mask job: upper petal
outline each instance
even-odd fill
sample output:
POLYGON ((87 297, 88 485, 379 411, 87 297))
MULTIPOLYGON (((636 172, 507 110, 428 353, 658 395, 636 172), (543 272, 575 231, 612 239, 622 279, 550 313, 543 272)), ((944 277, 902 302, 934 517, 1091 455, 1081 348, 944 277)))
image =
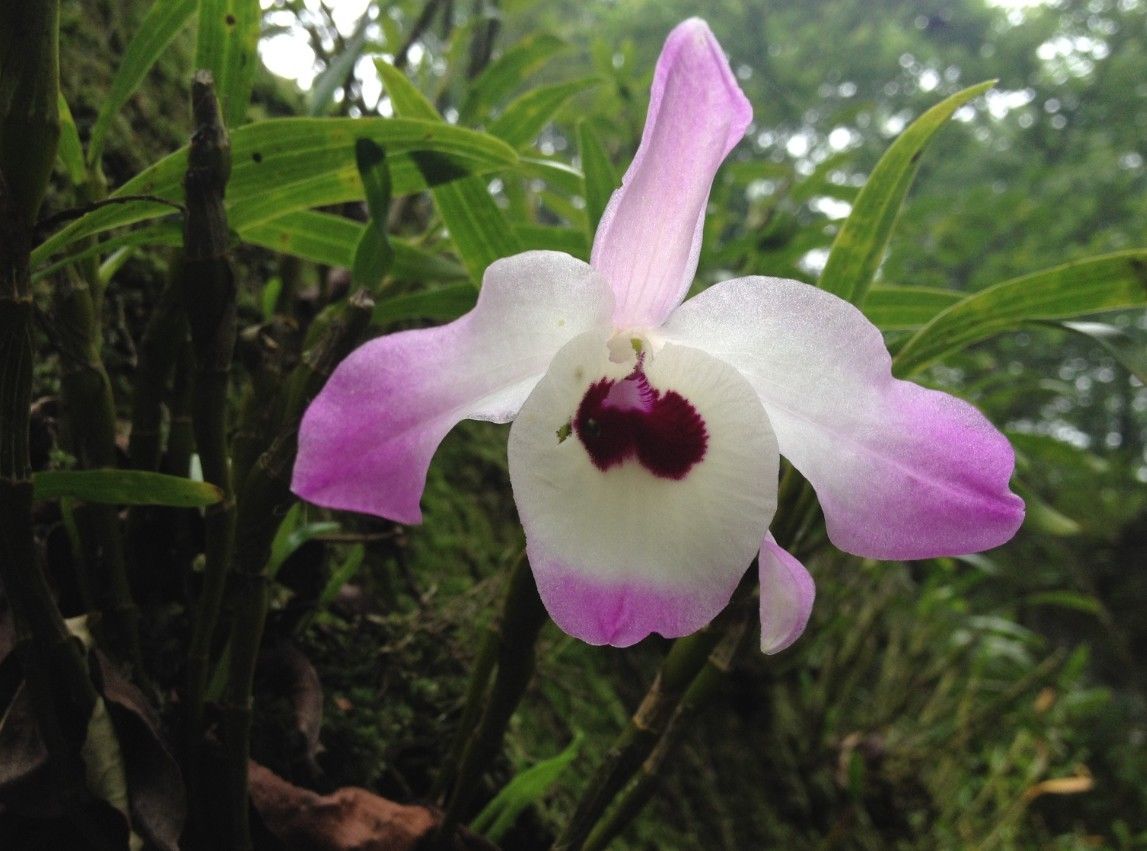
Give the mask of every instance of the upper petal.
POLYGON ((614 322, 617 327, 654 327, 660 324, 685 295, 696 269, 706 205, 714 174, 724 158, 742 137, 753 113, 735 79, 719 45, 704 22, 695 18, 681 23, 669 34, 656 67, 648 113, 641 143, 621 185, 609 201, 595 236, 591 262, 613 287, 616 298, 614 322))
MULTIPOLYGON (((510 431, 509 474, 527 540, 527 550, 542 599, 555 622, 567 632, 592 644, 630 645, 654 631, 670 638, 692 632, 709 622, 725 606, 757 550, 776 504, 778 454, 768 419, 751 386, 731 367, 700 351, 669 344, 644 361, 645 377, 660 399, 673 395, 691 409, 704 429, 703 450, 698 457, 692 435, 680 448, 693 462, 683 471, 654 452, 643 455, 638 447, 594 456, 581 432, 587 423, 578 419, 589 389, 603 381, 622 381, 635 365, 611 362, 604 335, 589 333, 570 342, 557 356, 523 406, 510 431)), ((636 440, 674 441, 674 433, 639 430, 636 440)), ((666 423, 677 422, 677 411, 668 411, 666 423)))
POLYGON ((1013 536, 1023 519, 1023 502, 1007 489, 1015 457, 1006 439, 972 406, 952 396, 892 378, 890 358, 880 333, 854 306, 819 289, 793 281, 756 277, 720 283, 680 307, 663 330, 667 339, 702 348, 738 367, 759 393, 776 432, 781 450, 814 486, 823 509, 830 538, 840 549, 868 557, 906 559, 975 552, 997 546, 1013 536))
POLYGON ((554 355, 568 340, 592 327, 607 327, 613 299, 606 284, 588 265, 558 252, 529 252, 495 262, 487 270, 477 304, 471 312, 446 326, 397 333, 372 340, 355 351, 337 368, 302 420, 292 488, 303 499, 329 507, 367 512, 410 524, 421 519, 419 504, 431 456, 447 432, 463 418, 503 422, 513 418, 554 355))

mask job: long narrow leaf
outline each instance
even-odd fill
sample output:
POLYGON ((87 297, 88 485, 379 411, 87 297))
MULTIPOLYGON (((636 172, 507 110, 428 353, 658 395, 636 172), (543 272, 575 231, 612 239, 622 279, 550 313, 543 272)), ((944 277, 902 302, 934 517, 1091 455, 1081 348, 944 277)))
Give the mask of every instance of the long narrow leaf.
POLYGON ((460 121, 465 124, 473 123, 480 119, 491 106, 511 93, 567 46, 562 40, 548 33, 538 33, 524 38, 489 65, 471 86, 460 111, 460 121))
POLYGON ((966 294, 950 290, 920 287, 893 287, 873 286, 862 307, 864 313, 871 322, 883 331, 915 331, 933 319, 941 312, 964 298, 966 294))
POLYGON ((1070 263, 1004 282, 967 297, 941 313, 908 340, 894 358, 894 371, 901 376, 910 375, 951 353, 1002 332, 1013 330, 1026 321, 1073 319, 1090 314, 1147 305, 1147 249, 1115 253, 1070 263))
POLYGON ((520 148, 531 144, 537 136, 571 98, 597 85, 599 81, 592 77, 579 80, 541 87, 525 93, 510 104, 488 128, 490 133, 502 139, 515 148, 520 148))
POLYGON ((47 471, 35 473, 33 477, 34 492, 37 499, 75 498, 87 502, 120 505, 155 505, 179 507, 196 507, 214 504, 222 499, 222 492, 214 485, 175 476, 136 470, 101 469, 77 471, 47 471))
POLYGON ((261 20, 260 0, 199 0, 198 35, 196 55, 196 67, 212 71, 224 119, 228 127, 235 127, 244 123, 256 68, 258 64, 257 45, 261 20))
MULTIPOLYGON (((242 229, 239 235, 247 242, 326 265, 350 268, 353 262, 354 253, 365 227, 361 224, 333 214, 311 211, 296 211, 270 221, 258 223, 242 229)), ((393 236, 390 241, 396 253, 391 273, 395 278, 422 281, 454 281, 467 279, 467 271, 455 262, 431 253, 393 236)))
MULTIPOLYGON (((448 180, 511 165, 517 160, 514 150, 497 138, 437 121, 401 119, 334 119, 286 118, 258 122, 236 129, 231 135, 233 167, 227 195, 229 222, 238 229, 300 209, 363 199, 363 189, 354 160, 354 139, 364 137, 386 147, 395 195, 426 189, 430 180, 448 180)), ((38 264, 76 240, 117 227, 171 214, 170 205, 141 199, 97 208, 57 232, 33 252, 33 264, 38 264)), ((186 146, 138 174, 113 194, 112 199, 142 195, 155 196, 176 204, 182 200, 187 151, 186 146)))
POLYGON ((1100 345, 1125 368, 1142 382, 1147 385, 1147 345, 1123 329, 1105 323, 1091 322, 1053 322, 1044 324, 1080 335, 1100 345))
POLYGON ((598 224, 612 194, 619 182, 616 172, 596 132, 588 121, 583 120, 577 127, 579 153, 584 174, 584 187, 583 194, 585 198, 589 240, 593 240, 598 224))
MULTIPOLYGON (((470 177, 446 185, 433 187, 432 194, 460 257, 474 282, 478 283, 488 265, 495 260, 522 250, 520 244, 481 179, 470 177)), ((376 65, 397 113, 408 117, 427 120, 441 120, 433 106, 399 70, 379 61, 376 65)))
POLYGON ((145 15, 119 62, 115 76, 102 103, 92 130, 88 148, 87 161, 93 165, 99 162, 107 132, 115 116, 131 97, 152 67, 175 37, 186 25, 197 10, 199 0, 156 0, 145 15))
POLYGON ((995 81, 988 81, 956 93, 930 109, 913 122, 892 144, 881 158, 856 199, 849 216, 836 236, 820 280, 822 288, 856 304, 862 304, 882 258, 901 206, 916 173, 923 150, 938 129, 943 126, 957 109, 992 86, 995 81))
POLYGON ((66 99, 61 91, 58 97, 58 106, 60 125, 60 134, 58 152, 58 158, 63 165, 70 181, 74 187, 82 186, 87 180, 87 170, 84 158, 83 146, 78 134, 78 130, 66 99))
POLYGON ((425 319, 440 322, 452 321, 472 309, 476 303, 478 292, 470 283, 446 285, 442 287, 405 294, 382 300, 377 303, 372 316, 372 322, 377 325, 386 325, 397 322, 418 319, 425 319))

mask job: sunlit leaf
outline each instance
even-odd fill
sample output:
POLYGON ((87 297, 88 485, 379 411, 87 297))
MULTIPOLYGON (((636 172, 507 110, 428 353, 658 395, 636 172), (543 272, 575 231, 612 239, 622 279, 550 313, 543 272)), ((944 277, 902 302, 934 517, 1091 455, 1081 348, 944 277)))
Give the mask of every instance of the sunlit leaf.
POLYGON ((527 36, 506 51, 486 68, 470 86, 460 111, 460 123, 473 124, 492 106, 510 94, 567 46, 562 40, 548 33, 539 33, 527 36))
POLYGON ((942 312, 910 338, 899 350, 894 359, 894 371, 901 376, 910 375, 949 354, 997 334, 1015 329, 1026 321, 1067 319, 1147 304, 1147 250, 1121 252, 1077 261, 1000 283, 965 298, 942 312))
POLYGON ((878 162, 852 206, 852 210, 835 238, 819 283, 822 288, 856 304, 862 304, 882 258, 901 206, 916 173, 923 150, 938 129, 945 124, 957 109, 993 86, 993 80, 959 91, 930 109, 913 122, 892 144, 878 162))
MULTIPOLYGON (((434 121, 377 118, 341 119, 286 118, 255 122, 231 132, 233 166, 226 197, 231 226, 237 230, 296 210, 363 199, 363 189, 355 163, 354 144, 357 138, 369 138, 386 148, 395 195, 426 189, 429 180, 448 180, 513 164, 517 157, 512 148, 492 136, 434 121)), ((40 263, 75 240, 113 228, 171 214, 172 206, 142 199, 97 208, 57 232, 33 252, 33 263, 40 263)), ((146 169, 112 194, 112 199, 146 195, 181 204, 187 151, 186 146, 146 169)))
POLYGON ((599 81, 592 77, 580 80, 546 86, 530 90, 512 102, 488 127, 489 132, 517 148, 531 144, 537 136, 569 99, 597 85, 599 81))
POLYGON ((862 307, 865 316, 882 331, 897 331, 916 330, 931 320, 942 311, 962 299, 966 294, 950 290, 916 287, 872 286, 862 307))
POLYGON ((258 66, 257 45, 261 20, 260 0, 199 0, 196 60, 196 67, 212 71, 225 124, 229 127, 236 127, 245 121, 255 72, 258 66))
POLYGON ((79 137, 77 128, 66 99, 61 91, 58 97, 58 105, 60 124, 60 134, 58 152, 58 156, 73 186, 77 187, 83 185, 87 178, 87 174, 82 143, 79 137))

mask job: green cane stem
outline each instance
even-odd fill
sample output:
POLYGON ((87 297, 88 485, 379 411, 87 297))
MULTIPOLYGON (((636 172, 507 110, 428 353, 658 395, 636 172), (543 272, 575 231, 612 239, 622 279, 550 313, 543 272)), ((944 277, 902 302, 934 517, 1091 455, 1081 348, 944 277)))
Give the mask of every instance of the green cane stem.
POLYGON ((500 751, 507 726, 531 679, 535 665, 535 644, 548 616, 538 594, 528 560, 523 557, 513 566, 497 635, 497 669, 480 721, 465 744, 448 799, 444 816, 437 833, 441 841, 448 842, 457 826, 468 811, 478 790, 480 778, 500 751))
POLYGON ((232 589, 236 602, 226 682, 220 707, 227 768, 227 808, 232 849, 250 849, 247 782, 254 674, 268 607, 269 587, 265 568, 278 522, 292 499, 289 488, 291 471, 297 448, 297 429, 303 413, 335 367, 358 344, 368 327, 374 304, 364 291, 351 296, 338 318, 328 326, 326 335, 308 350, 288 380, 286 411, 280 435, 259 458, 244 481, 238 502, 235 576, 232 589))
POLYGON ((663 776, 662 767, 678 742, 684 730, 702 707, 706 705, 730 671, 735 657, 745 644, 753 614, 752 599, 741 604, 740 610, 682 697, 673 713, 663 734, 644 762, 636 779, 622 792, 618 801, 591 831, 583 846, 583 851, 601 851, 634 820, 658 789, 663 776))

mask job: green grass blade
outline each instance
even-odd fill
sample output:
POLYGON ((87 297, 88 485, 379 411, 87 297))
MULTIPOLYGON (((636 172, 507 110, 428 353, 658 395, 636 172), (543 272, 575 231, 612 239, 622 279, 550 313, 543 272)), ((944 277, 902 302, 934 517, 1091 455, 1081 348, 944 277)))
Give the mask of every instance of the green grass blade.
MULTIPOLYGON (((487 266, 495 260, 518 252, 521 246, 481 179, 470 177, 432 188, 436 204, 464 266, 475 283, 479 283, 487 266)), ((382 61, 376 65, 397 114, 412 118, 441 121, 436 110, 403 73, 382 61)))
POLYGON ((79 137, 78 130, 68 104, 62 92, 60 92, 58 98, 60 133, 57 155, 64 168, 73 187, 83 186, 87 179, 87 171, 82 143, 79 137))
POLYGON ((873 286, 861 309, 871 322, 883 331, 914 331, 926 324, 941 312, 964 298, 965 294, 957 291, 922 287, 873 286))
POLYGON ((94 164, 99 162, 106 136, 116 115, 131 97, 152 67, 175 37, 187 24, 198 8, 198 0, 156 0, 145 15, 137 31, 125 50, 92 129, 88 150, 87 162, 94 164))
POLYGON ((446 322, 456 319, 474 307, 479 292, 468 282, 405 294, 379 301, 373 311, 372 322, 376 325, 386 325, 397 322, 419 319, 446 322))
POLYGON ((144 471, 107 469, 77 471, 47 471, 34 473, 33 480, 35 497, 43 500, 71 498, 93 503, 121 505, 150 505, 180 507, 201 507, 222 501, 222 491, 214 485, 180 477, 144 471))
MULTIPOLYGON (((241 230, 239 235, 246 242, 322 264, 351 269, 355 251, 365 229, 363 224, 332 214, 305 210, 289 213, 276 219, 252 225, 241 230)), ((455 262, 431 253, 399 238, 390 237, 395 252, 394 263, 390 271, 394 278, 421 281, 455 281, 468 279, 466 270, 455 262)))
POLYGON ((1116 253, 1077 261, 1000 283, 965 298, 942 312, 912 336, 900 349, 894 359, 894 370, 898 376, 908 376, 952 353, 1002 332, 1014 330, 1025 322, 1041 320, 1066 320, 1101 312, 1147 305, 1147 249, 1116 253))
POLYGON ((552 34, 538 33, 524 38, 506 51, 480 74, 470 87, 460 111, 460 123, 472 124, 482 118, 492 105, 507 97, 562 50, 567 47, 566 43, 552 34))
POLYGON ((260 0, 199 0, 198 34, 195 67, 212 71, 225 124, 231 129, 245 122, 255 72, 258 63, 257 46, 261 21, 260 0))
POLYGON ((517 774, 473 820, 471 829, 484 835, 493 842, 499 842, 502 837, 513 825, 519 815, 528 807, 537 802, 560 777, 577 756, 584 738, 582 733, 578 732, 568 746, 554 757, 540 762, 528 769, 517 774))
POLYGON ((578 80, 533 89, 513 101, 488 127, 489 132, 516 148, 528 146, 571 98, 599 84, 599 80, 592 78, 578 80))
POLYGON ((612 194, 619 184, 619 179, 606 151, 591 123, 584 120, 577 127, 579 153, 584 175, 584 188, 583 193, 586 204, 589 238, 592 243, 598 224, 612 194))
POLYGON ((945 124, 957 109, 993 86, 993 80, 960 91, 925 112, 895 140, 878 162, 855 201, 850 214, 835 238, 819 284, 824 289, 856 304, 862 304, 882 258, 901 206, 916 173, 923 150, 938 129, 945 124))
MULTIPOLYGON (((518 160, 513 149, 493 136, 435 121, 378 118, 340 119, 285 118, 256 122, 231 132, 233 166, 227 194, 229 222, 237 230, 296 210, 363 199, 365 193, 355 164, 354 147, 356 138, 367 138, 386 148, 395 195, 427 189, 428 182, 448 180, 512 165, 518 160)), ((33 264, 38 264, 74 241, 113 228, 172 214, 170 205, 141 200, 97 208, 58 231, 33 252, 33 264)), ((113 193, 113 199, 146 194, 181 204, 187 153, 186 146, 141 172, 113 193)))

